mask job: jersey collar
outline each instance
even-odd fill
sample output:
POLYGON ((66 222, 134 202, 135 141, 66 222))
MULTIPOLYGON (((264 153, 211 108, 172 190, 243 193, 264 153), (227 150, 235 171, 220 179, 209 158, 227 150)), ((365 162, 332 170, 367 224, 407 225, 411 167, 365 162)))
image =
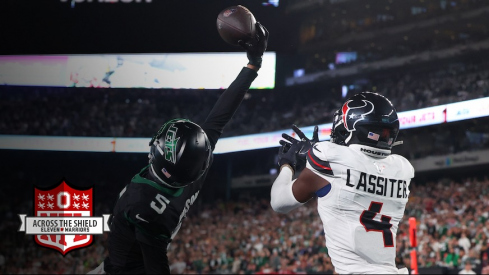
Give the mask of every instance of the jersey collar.
POLYGON ((358 144, 352 144, 348 146, 356 151, 362 152, 366 155, 376 158, 383 158, 387 157, 391 154, 391 150, 381 149, 369 146, 362 145, 358 144))

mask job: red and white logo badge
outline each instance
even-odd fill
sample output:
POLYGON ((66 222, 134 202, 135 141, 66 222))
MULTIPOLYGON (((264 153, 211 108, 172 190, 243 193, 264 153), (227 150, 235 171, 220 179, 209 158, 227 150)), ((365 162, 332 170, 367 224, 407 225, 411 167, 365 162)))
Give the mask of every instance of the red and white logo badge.
POLYGON ((60 184, 53 188, 47 189, 34 188, 34 216, 28 217, 24 214, 18 214, 22 222, 19 231, 25 232, 34 236, 35 242, 42 246, 57 250, 63 255, 75 249, 89 246, 92 243, 94 234, 102 234, 110 230, 107 221, 110 215, 106 214, 101 217, 93 217, 93 188, 84 189, 71 186, 64 180, 60 184))
MULTIPOLYGON (((93 213, 93 188, 85 190, 78 190, 69 186, 64 180, 60 185, 50 190, 42 190, 35 188, 35 197, 34 202, 35 212, 35 216, 42 217, 90 217, 93 213)), ((76 234, 70 235, 36 235, 35 240, 39 245, 55 249, 64 255, 75 248, 85 247, 91 244, 93 240, 93 236, 76 234)), ((59 222, 59 227, 46 226, 46 230, 51 227, 55 232, 58 227, 59 231, 63 231, 70 225, 59 222)))

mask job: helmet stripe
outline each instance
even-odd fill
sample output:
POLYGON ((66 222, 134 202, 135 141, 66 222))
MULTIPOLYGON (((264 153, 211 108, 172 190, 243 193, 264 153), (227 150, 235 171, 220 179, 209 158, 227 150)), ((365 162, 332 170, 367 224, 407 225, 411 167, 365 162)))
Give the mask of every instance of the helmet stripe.
POLYGON ((348 101, 343 105, 342 110, 342 118, 344 125, 345 129, 349 130, 346 119, 347 117, 347 113, 349 109, 348 103, 352 100, 350 100, 348 101))
POLYGON ((156 141, 154 143, 155 146, 158 150, 162 156, 164 156, 164 152, 161 147, 160 147, 156 141))

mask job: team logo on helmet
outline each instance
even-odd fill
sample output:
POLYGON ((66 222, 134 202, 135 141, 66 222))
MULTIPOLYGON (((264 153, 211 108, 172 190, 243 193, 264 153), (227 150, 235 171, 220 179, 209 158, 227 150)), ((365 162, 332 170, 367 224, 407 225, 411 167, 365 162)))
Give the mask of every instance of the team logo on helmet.
POLYGON ((342 117, 345 129, 349 131, 349 132, 356 131, 355 125, 360 121, 364 120, 365 116, 373 112, 374 110, 374 104, 371 102, 366 100, 362 100, 363 104, 362 106, 350 107, 349 103, 354 100, 349 100, 344 104, 342 108, 342 112, 343 116, 342 117))
POLYGON ((176 138, 176 136, 178 129, 172 123, 169 128, 166 134, 165 139, 165 155, 164 155, 166 160, 169 161, 174 164, 176 163, 176 147, 178 142, 180 138, 176 138))

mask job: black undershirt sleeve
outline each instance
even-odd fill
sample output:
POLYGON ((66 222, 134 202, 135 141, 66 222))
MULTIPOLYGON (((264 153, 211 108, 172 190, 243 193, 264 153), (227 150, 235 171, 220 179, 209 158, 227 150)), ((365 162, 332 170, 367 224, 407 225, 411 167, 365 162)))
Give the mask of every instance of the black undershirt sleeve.
POLYGON ((170 274, 169 264, 167 256, 167 252, 166 247, 159 247, 155 244, 156 245, 150 245, 143 242, 139 242, 144 259, 144 266, 146 274, 170 274))
POLYGON ((225 91, 221 95, 210 112, 205 122, 201 126, 206 133, 211 143, 212 149, 213 151, 217 142, 222 133, 225 126, 231 119, 241 103, 251 84, 258 75, 256 71, 248 68, 244 67, 237 77, 225 91))

